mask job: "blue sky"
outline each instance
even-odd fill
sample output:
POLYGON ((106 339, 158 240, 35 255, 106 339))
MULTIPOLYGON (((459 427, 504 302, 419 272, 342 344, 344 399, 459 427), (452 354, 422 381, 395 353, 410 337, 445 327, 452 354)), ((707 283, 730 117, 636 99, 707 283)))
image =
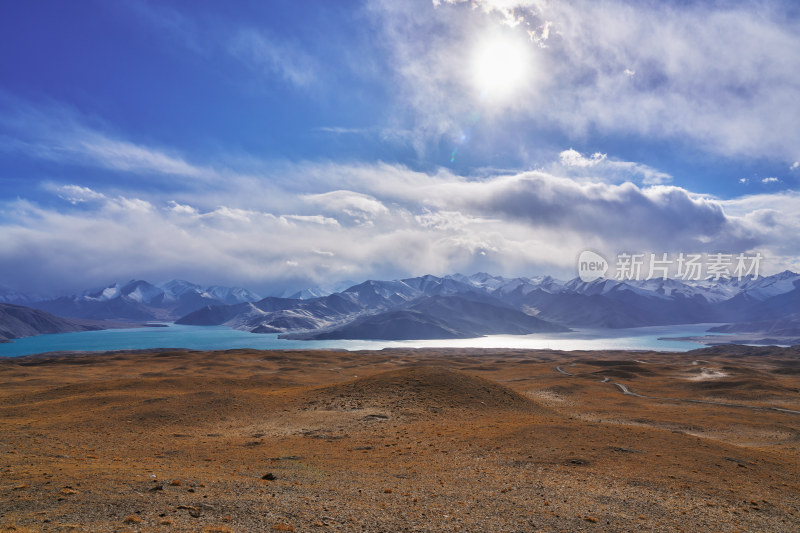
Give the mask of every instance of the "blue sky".
POLYGON ((312 2, 129 2, 9 2, 0 11, 0 284, 24 290, 76 290, 132 277, 160 281, 176 277, 261 288, 333 283, 339 280, 484 270, 509 275, 574 275, 575 258, 586 247, 604 252, 763 252, 766 272, 800 268, 795 235, 800 227, 800 53, 800 16, 793 2, 627 2, 616 0, 561 2, 539 0, 312 2))

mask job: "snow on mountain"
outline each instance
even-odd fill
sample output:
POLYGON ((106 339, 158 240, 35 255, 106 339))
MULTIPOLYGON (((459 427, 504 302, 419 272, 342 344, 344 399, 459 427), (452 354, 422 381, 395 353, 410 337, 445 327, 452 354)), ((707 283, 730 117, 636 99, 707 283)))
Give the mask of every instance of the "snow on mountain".
POLYGON ((193 292, 199 294, 206 292, 204 288, 200 285, 183 280, 172 280, 161 285, 160 288, 165 292, 169 299, 177 299, 189 292, 193 292))
POLYGON ((259 301, 261 298, 258 294, 240 287, 210 286, 205 292, 212 298, 219 300, 228 304, 251 302, 259 301))
POLYGON ((104 302, 110 301, 123 296, 140 303, 149 303, 163 298, 164 292, 159 288, 143 280, 132 280, 124 284, 115 283, 100 289, 93 289, 86 291, 79 296, 73 296, 72 299, 77 300, 104 302))
POLYGON ((348 297, 352 301, 364 306, 377 306, 395 304, 407 301, 420 295, 421 290, 408 284, 405 280, 381 281, 369 280, 349 288, 339 294, 348 297))
POLYGON ((307 288, 296 291, 287 296, 287 298, 298 299, 310 299, 322 297, 331 294, 329 291, 314 287, 310 287, 312 288, 307 288))
POLYGON ((509 281, 501 276, 495 276, 481 272, 468 277, 468 283, 476 287, 479 287, 489 291, 498 289, 509 281))
POLYGON ((719 280, 705 280, 689 281, 683 282, 688 286, 694 289, 696 293, 701 295, 711 302, 720 302, 728 300, 741 293, 737 281, 723 278, 719 280))
MULTIPOLYGON (((301 289, 296 289, 292 288, 277 292, 273 292, 270 296, 280 298, 305 300, 327 296, 335 292, 340 292, 338 291, 332 291, 317 287, 309 287, 301 289)), ((346 287, 342 287, 343 290, 355 284, 351 284, 346 287)))
POLYGON ((120 288, 118 284, 103 289, 100 293, 95 299, 105 301, 110 300, 119 296, 120 294, 120 288))
POLYGON ((163 290, 143 280, 132 280, 119 289, 120 293, 134 301, 144 304, 155 304, 160 303, 163 299, 165 294, 163 290))
POLYGON ((51 299, 43 299, 26 303, 32 307, 44 310, 59 316, 75 318, 137 320, 171 320, 180 317, 207 306, 220 306, 260 300, 260 296, 244 288, 215 286, 207 288, 184 280, 172 280, 159 287, 143 280, 132 280, 122 284, 116 282, 105 287, 84 291, 83 293, 51 299))
MULTIPOLYGON (((139 280, 113 284, 76 295, 24 303, 60 316, 79 318, 143 320, 169 320, 187 317, 186 323, 224 324, 252 331, 281 332, 339 326, 362 315, 397 311, 425 297, 456 296, 475 305, 498 306, 519 311, 559 324, 581 327, 630 327, 647 325, 710 322, 739 322, 778 319, 797 310, 800 296, 800 275, 787 271, 776 275, 751 279, 728 279, 688 281, 673 279, 628 280, 602 279, 584 282, 577 278, 564 282, 548 276, 508 278, 481 273, 468 276, 457 274, 441 277, 429 275, 390 281, 368 280, 332 293, 322 288, 295 290, 281 298, 272 297, 261 299, 256 293, 239 287, 203 286, 183 280, 173 280, 158 286, 139 280)), ((20 303, 25 296, 0 288, 0 299, 20 303)))
POLYGON ((584 282, 579 278, 575 278, 565 284, 564 288, 568 291, 575 293, 589 296, 594 295, 606 295, 623 291, 630 291, 642 296, 662 298, 667 298, 664 294, 658 292, 649 287, 645 288, 640 287, 630 281, 621 281, 614 279, 599 278, 590 282, 584 282))
POLYGON ((179 300, 187 298, 187 295, 192 295, 192 298, 204 298, 210 301, 215 300, 227 304, 233 304, 247 302, 252 302, 260 300, 261 296, 249 290, 239 287, 229 287, 214 285, 207 288, 191 282, 183 280, 172 280, 160 286, 170 300, 179 300))
POLYGON ((97 301, 107 301, 115 298, 120 295, 120 290, 121 284, 116 283, 103 288, 90 289, 84 292, 80 295, 75 295, 69 298, 74 300, 97 301))
POLYGON ((757 300, 763 301, 768 298, 787 293, 799 287, 800 287, 800 275, 787 270, 778 274, 767 277, 761 277, 755 280, 749 280, 741 286, 740 291, 757 300))

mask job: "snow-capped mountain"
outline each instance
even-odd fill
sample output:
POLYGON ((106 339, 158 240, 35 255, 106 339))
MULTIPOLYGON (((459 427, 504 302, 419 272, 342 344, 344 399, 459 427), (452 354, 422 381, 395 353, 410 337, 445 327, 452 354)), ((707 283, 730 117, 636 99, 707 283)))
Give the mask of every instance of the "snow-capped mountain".
POLYGON ((397 280, 370 280, 330 292, 323 289, 292 291, 282 297, 259 298, 257 294, 242 288, 215 286, 205 287, 185 280, 173 280, 157 286, 142 280, 112 284, 71 296, 35 301, 30 296, 7 290, 0 292, 0 297, 62 316, 76 318, 144 320, 174 320, 186 324, 210 325, 221 324, 249 331, 291 334, 309 337, 317 335, 358 335, 365 339, 380 335, 405 338, 413 333, 406 326, 419 323, 420 332, 448 331, 448 335, 466 335, 503 330, 501 320, 485 327, 477 325, 488 316, 508 316, 507 334, 517 330, 510 324, 544 332, 549 326, 611 328, 715 322, 720 323, 762 323, 781 319, 800 312, 800 275, 787 271, 776 275, 758 278, 687 281, 668 279, 631 280, 599 279, 586 283, 577 278, 563 282, 548 276, 507 278, 480 272, 470 276, 458 274, 441 277, 429 275, 397 280), (514 313, 536 318, 544 323, 535 323, 514 313), (479 312, 481 308, 494 309, 493 315, 479 312), (392 325, 391 316, 401 321, 392 325), (374 327, 383 332, 368 331, 374 327))
POLYGON ((172 280, 160 285, 161 290, 165 293, 167 298, 173 300, 177 300, 185 294, 192 293, 202 294, 207 291, 202 286, 185 280, 172 280))
POLYGON ((207 288, 205 292, 207 294, 212 298, 226 303, 227 304, 232 304, 246 302, 251 302, 260 300, 261 296, 249 290, 239 287, 227 287, 215 285, 207 288))
POLYGON ((207 306, 227 305, 260 300, 258 295, 246 289, 235 287, 214 286, 206 288, 184 280, 173 280, 158 286, 143 280, 132 280, 125 283, 114 283, 104 287, 88 290, 76 295, 36 301, 28 301, 26 305, 44 310, 59 316, 74 318, 140 320, 170 320, 207 306))
POLYGON ((501 316, 511 310, 543 321, 535 326, 518 315, 507 321, 506 333, 511 333, 513 323, 546 332, 552 326, 611 328, 715 322, 738 322, 777 318, 800 310, 800 276, 789 271, 777 275, 750 280, 726 280, 687 282, 669 279, 630 281, 599 279, 588 283, 576 278, 565 282, 547 276, 509 279, 484 273, 467 276, 458 274, 442 277, 429 275, 392 281, 370 280, 329 295, 306 299, 269 298, 245 305, 205 308, 181 318, 178 322, 186 324, 222 324, 249 331, 287 333, 297 338, 392 338, 411 338, 414 323, 419 327, 418 335, 468 335, 504 329, 497 322, 491 327, 478 326, 469 317, 501 316), (493 315, 477 312, 481 308, 495 310, 493 315), (462 324, 472 324, 461 329, 453 322, 463 320, 462 324), (456 300, 434 300, 451 297, 456 300))

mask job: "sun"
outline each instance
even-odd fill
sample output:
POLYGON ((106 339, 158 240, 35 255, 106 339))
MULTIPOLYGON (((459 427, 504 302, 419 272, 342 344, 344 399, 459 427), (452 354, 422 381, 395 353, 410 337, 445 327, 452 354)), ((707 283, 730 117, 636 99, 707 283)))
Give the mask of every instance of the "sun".
POLYGON ((530 76, 531 59, 529 49, 526 41, 513 38, 509 36, 491 37, 483 41, 476 47, 473 58, 472 71, 473 84, 480 93, 481 98, 492 101, 505 100, 518 93, 529 82, 530 76))

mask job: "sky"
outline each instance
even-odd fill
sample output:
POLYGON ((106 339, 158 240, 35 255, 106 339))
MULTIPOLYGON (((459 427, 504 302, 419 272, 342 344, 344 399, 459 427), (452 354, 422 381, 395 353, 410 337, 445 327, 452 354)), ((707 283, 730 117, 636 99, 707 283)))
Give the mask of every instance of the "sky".
POLYGON ((343 281, 486 271, 502 275, 575 277, 577 255, 588 248, 609 257, 623 252, 763 254, 762 274, 800 268, 800 10, 793 1, 434 0, 316 1, 45 1, 1 3, 0 10, 0 286, 49 293, 80 290, 135 278, 158 282, 176 278, 269 291, 281 287, 327 286, 343 281))

